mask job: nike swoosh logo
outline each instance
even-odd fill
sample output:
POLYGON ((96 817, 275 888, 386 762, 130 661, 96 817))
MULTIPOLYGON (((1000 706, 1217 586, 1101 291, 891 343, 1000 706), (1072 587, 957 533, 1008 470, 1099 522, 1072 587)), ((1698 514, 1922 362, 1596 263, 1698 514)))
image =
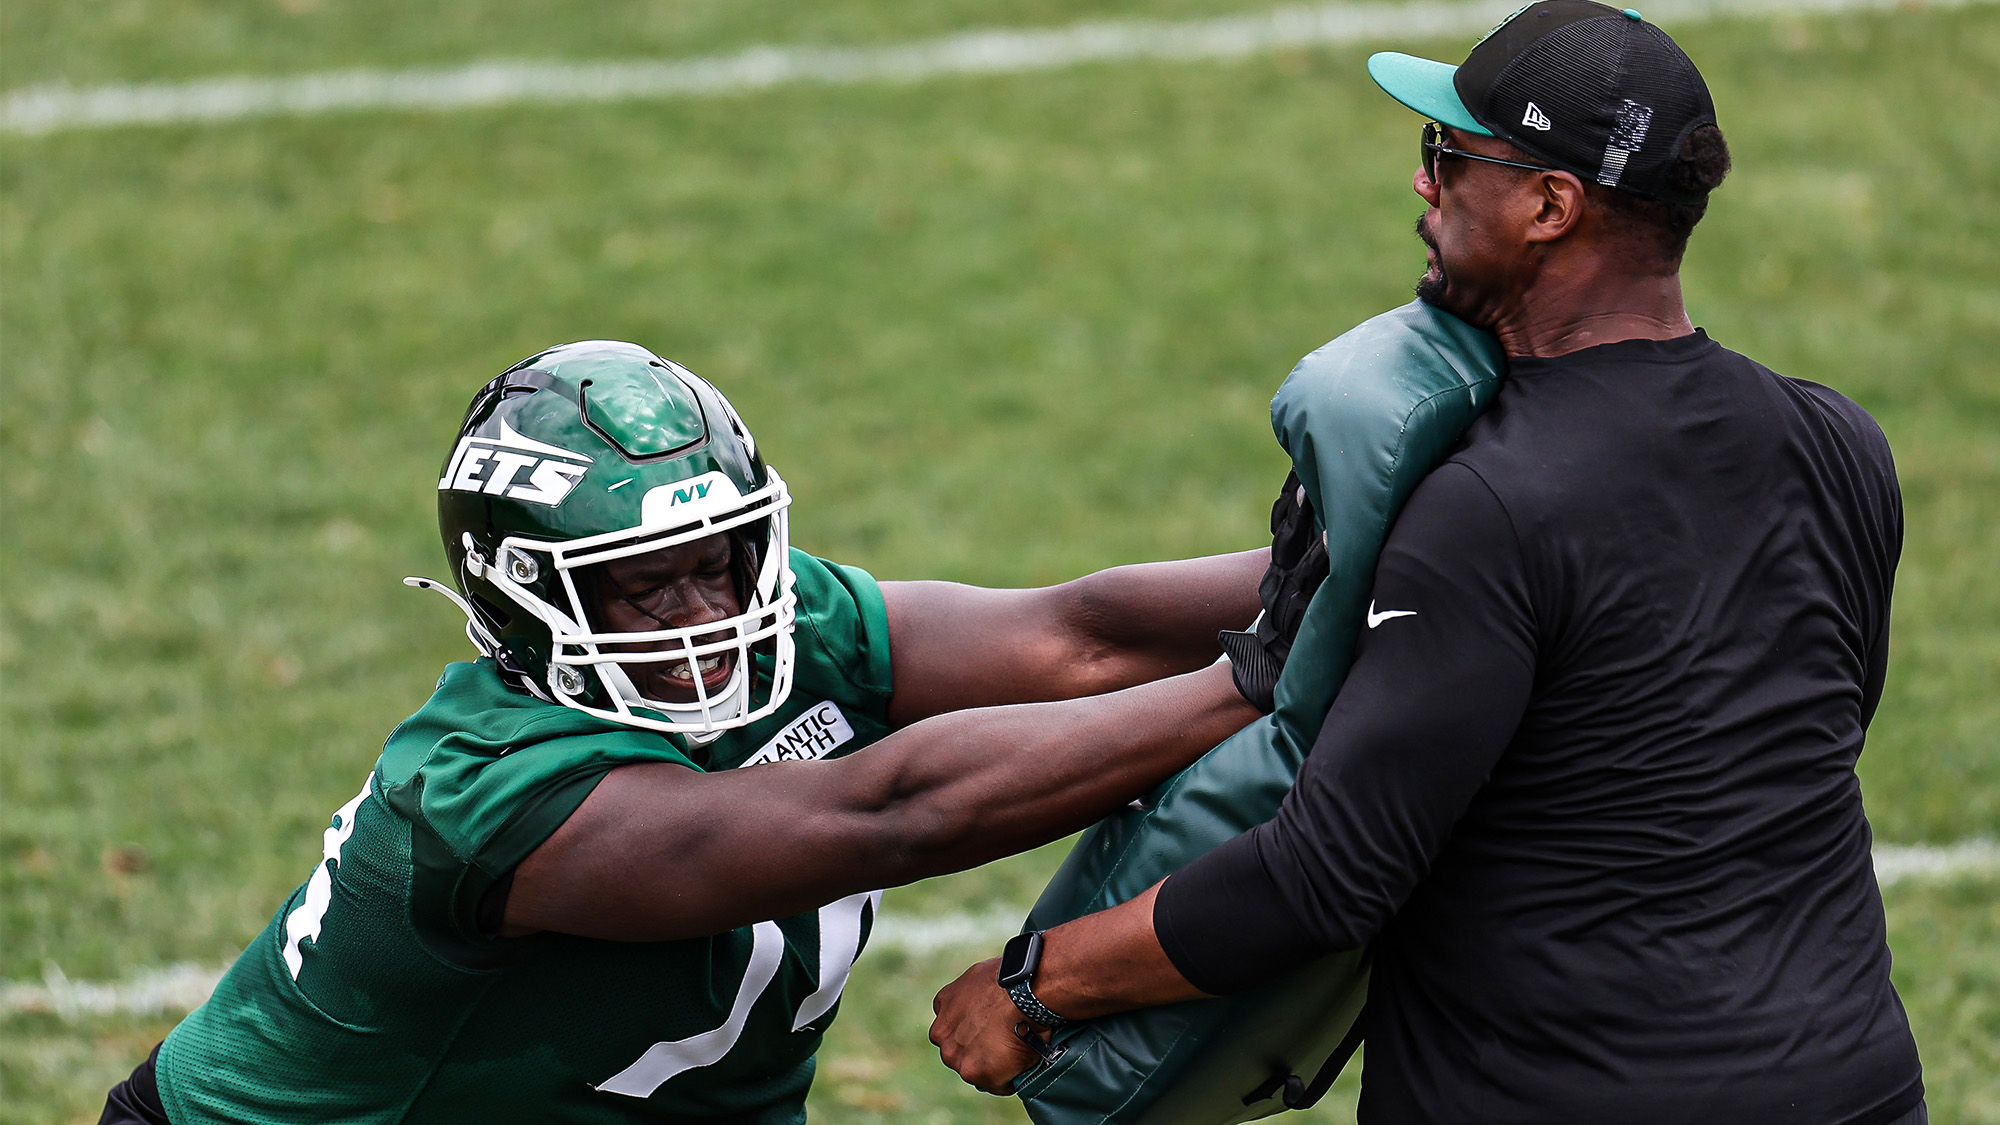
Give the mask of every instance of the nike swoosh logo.
POLYGON ((1406 611, 1394 610, 1377 613, 1375 609, 1375 602, 1371 600, 1367 613, 1367 626, 1371 629, 1376 628, 1385 621, 1393 618, 1417 615, 1415 611, 1406 611))

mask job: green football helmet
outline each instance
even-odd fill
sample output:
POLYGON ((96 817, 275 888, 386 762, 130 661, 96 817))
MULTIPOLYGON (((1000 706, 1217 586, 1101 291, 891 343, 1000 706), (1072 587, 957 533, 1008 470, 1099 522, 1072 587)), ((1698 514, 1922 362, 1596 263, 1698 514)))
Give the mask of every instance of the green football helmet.
POLYGON ((538 697, 632 727, 683 734, 698 742, 774 713, 790 691, 794 670, 795 581, 789 563, 787 486, 760 458, 753 438, 727 400, 702 378, 631 343, 590 341, 559 346, 521 361, 475 394, 438 482, 440 530, 459 593, 425 578, 405 581, 449 596, 468 616, 467 636, 516 686, 538 697), (739 616, 642 632, 608 631, 588 597, 584 568, 694 542, 721 532, 730 535, 739 616), (681 664, 694 698, 686 702, 644 696, 628 667, 663 662, 681 664), (703 682, 725 661, 733 670, 719 686, 703 682))

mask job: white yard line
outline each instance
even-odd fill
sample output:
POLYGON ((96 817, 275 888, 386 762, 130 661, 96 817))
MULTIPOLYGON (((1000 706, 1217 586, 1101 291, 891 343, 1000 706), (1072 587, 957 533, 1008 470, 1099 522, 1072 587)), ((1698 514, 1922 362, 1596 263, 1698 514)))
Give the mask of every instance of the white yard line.
MULTIPOLYGON (((19 89, 0 96, 0 131, 29 134, 118 126, 164 125, 372 110, 450 111, 502 105, 651 100, 731 94, 805 83, 830 85, 920 81, 941 76, 1016 73, 1132 59, 1228 59, 1296 47, 1475 35, 1518 8, 1517 0, 1419 1, 1405 4, 1366 2, 1283 8, 1256 14, 1179 22, 1089 22, 1061 28, 972 30, 931 39, 878 47, 758 46, 734 53, 674 60, 613 60, 579 63, 491 60, 447 68, 327 71, 284 77, 238 77, 84 88, 55 84, 19 89)), ((1645 14, 1669 26, 1716 17, 1955 8, 1997 0, 1650 0, 1645 14)))
MULTIPOLYGON (((182 963, 136 972, 117 982, 71 981, 52 963, 41 981, 0 982, 0 1019, 20 1013, 50 1013, 69 1020, 95 1015, 156 1016, 186 1012, 206 1000, 225 968, 182 963)), ((894 950, 918 957, 953 951, 992 951, 1018 930, 1027 909, 999 907, 980 912, 958 912, 941 915, 883 915, 868 944, 870 950, 894 950)), ((1981 837, 1947 846, 1878 845, 1875 856, 1878 879, 1884 886, 1909 880, 1932 880, 2000 875, 2000 842, 1981 837)))
POLYGON ((946 951, 991 947, 995 949, 1021 930, 1021 925, 1028 911, 1026 907, 995 907, 979 913, 958 912, 942 915, 900 915, 887 910, 868 941, 869 950, 892 949, 916 956, 924 956, 946 951))
POLYGON ((117 982, 70 981, 56 965, 49 964, 41 981, 0 982, 0 1018, 26 1012, 55 1014, 69 1020, 87 1016, 120 1015, 146 1016, 184 1013, 205 1002, 226 968, 181 963, 165 967, 138 971, 117 982))
POLYGON ((1878 883, 1888 885, 1907 880, 1928 880, 1947 879, 1965 875, 1991 875, 2000 872, 2000 843, 1990 838, 1976 838, 1945 846, 1929 846, 1877 845, 1874 854, 1878 883))

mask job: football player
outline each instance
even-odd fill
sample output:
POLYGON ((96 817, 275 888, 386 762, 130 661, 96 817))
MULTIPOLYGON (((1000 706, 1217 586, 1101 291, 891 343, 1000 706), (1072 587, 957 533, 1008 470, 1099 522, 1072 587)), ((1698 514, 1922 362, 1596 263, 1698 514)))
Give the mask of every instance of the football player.
POLYGON ((373 770, 323 831, 323 859, 233 965, 216 990, 109 1099, 106 1122, 801 1122, 817 1049, 886 887, 971 866, 1072 833, 1141 795, 1256 716, 1217 659, 1217 631, 1254 617, 1267 551, 1119 568, 1045 590, 988 590, 941 582, 884 582, 789 547, 786 488, 728 402, 707 382, 635 345, 596 341, 557 347, 513 366, 476 394, 438 482, 440 525, 457 590, 416 578, 459 604, 480 659, 448 666, 429 701, 390 735, 373 770))

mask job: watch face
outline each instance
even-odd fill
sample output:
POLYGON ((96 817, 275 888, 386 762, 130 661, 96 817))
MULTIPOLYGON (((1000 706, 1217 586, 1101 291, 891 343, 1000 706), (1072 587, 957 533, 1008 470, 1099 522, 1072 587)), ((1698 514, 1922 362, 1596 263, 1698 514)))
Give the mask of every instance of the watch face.
POLYGON ((1039 959, 1041 934, 1036 932, 1018 935, 1009 940, 1004 948, 998 974, 999 985, 1009 987, 1031 977, 1039 959))

